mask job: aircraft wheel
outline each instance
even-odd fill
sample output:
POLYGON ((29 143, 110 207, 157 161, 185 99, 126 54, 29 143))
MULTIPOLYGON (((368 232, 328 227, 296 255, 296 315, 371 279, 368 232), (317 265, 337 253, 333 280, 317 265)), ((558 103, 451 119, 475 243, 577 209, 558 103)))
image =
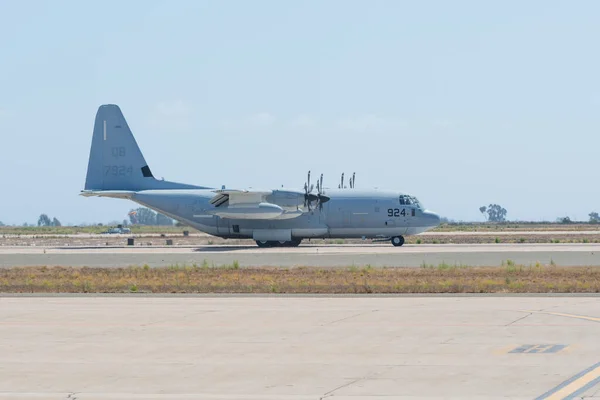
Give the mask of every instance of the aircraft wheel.
POLYGON ((394 246, 398 247, 403 245, 405 241, 403 236, 398 236, 391 238, 391 242, 394 246))
POLYGON ((263 248, 273 247, 273 242, 269 241, 262 241, 256 240, 256 245, 257 243, 258 247, 263 248))
POLYGON ((302 239, 293 239, 290 241, 280 241, 276 242, 276 245, 280 247, 297 247, 301 243, 302 239))
POLYGON ((293 247, 298 247, 302 241, 302 239, 292 239, 289 243, 288 241, 288 246, 293 247))

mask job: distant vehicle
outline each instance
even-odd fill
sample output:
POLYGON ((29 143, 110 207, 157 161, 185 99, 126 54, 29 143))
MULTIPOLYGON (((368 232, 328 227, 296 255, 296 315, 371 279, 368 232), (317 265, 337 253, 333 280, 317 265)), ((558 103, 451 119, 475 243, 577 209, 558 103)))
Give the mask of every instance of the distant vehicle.
POLYGON ((131 229, 127 228, 120 228, 116 227, 118 228, 112 228, 104 232, 101 233, 103 234, 124 234, 131 233, 131 229))
MULTIPOLYGON (((343 175, 337 189, 324 188, 323 175, 316 181, 316 187, 310 183, 310 171, 303 190, 291 189, 259 190, 251 189, 217 189, 156 179, 149 168, 118 105, 101 105, 97 111, 93 133, 85 187, 80 195, 129 199, 206 233, 223 238, 253 238, 259 247, 298 246, 304 238, 367 238, 391 241, 394 246, 403 246, 405 235, 413 235, 432 229, 440 224, 440 216, 433 212, 425 209, 415 197, 395 191, 369 190, 356 190, 354 174, 349 181, 349 190, 344 185, 343 175)), ((256 154, 239 160, 241 171, 250 163, 256 154)), ((407 171, 401 164, 395 164, 400 175, 407 171)))

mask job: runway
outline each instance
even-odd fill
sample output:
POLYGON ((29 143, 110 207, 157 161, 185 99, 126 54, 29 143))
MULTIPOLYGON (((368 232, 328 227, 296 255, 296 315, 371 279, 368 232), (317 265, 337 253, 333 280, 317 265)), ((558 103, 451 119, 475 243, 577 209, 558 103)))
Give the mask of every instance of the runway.
POLYGON ((463 245, 454 244, 436 245, 406 245, 399 248, 386 244, 342 245, 329 245, 321 246, 303 245, 297 248, 282 248, 260 249, 255 246, 215 246, 189 247, 168 246, 98 247, 36 247, 32 246, 18 247, 0 247, 0 267, 56 265, 65 266, 114 267, 147 264, 152 267, 186 264, 229 265, 237 261, 241 267, 256 266, 311 266, 334 267, 357 265, 415 267, 444 263, 473 266, 498 266, 510 259, 519 264, 528 265, 538 263, 571 266, 600 265, 600 244, 507 244, 463 245))
POLYGON ((539 263, 567 266, 600 265, 600 244, 505 244, 483 245, 406 245, 399 248, 386 244, 373 245, 351 245, 301 246, 297 248, 284 248, 260 249, 255 246, 238 246, 166 247, 151 246, 119 247, 0 247, 0 267, 55 265, 67 266, 118 267, 147 264, 152 267, 175 265, 229 265, 236 261, 242 266, 311 266, 334 267, 357 265, 416 267, 443 263, 476 266, 498 266, 509 260, 525 265, 539 263))
POLYGON ((205 399, 210 400, 318 400, 328 398, 344 400, 529 399, 600 398, 600 311, 600 297, 334 297, 185 297, 84 297, 0 297, 0 399, 155 400, 205 399))

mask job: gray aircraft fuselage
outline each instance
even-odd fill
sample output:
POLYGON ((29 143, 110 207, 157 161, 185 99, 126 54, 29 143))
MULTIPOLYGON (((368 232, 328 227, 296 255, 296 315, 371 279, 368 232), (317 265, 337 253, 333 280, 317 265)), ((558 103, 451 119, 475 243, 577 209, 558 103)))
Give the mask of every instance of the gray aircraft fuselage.
POLYGON ((291 189, 278 189, 265 191, 216 189, 155 179, 150 170, 118 105, 104 105, 99 108, 95 122, 85 187, 81 195, 129 199, 184 223, 202 232, 225 238, 253 238, 259 244, 274 243, 298 245, 303 238, 388 238, 398 247, 404 243, 403 236, 418 234, 440 225, 440 217, 431 211, 425 210, 415 197, 397 191, 363 190, 352 188, 331 189, 323 187, 322 178, 314 192, 308 181, 303 190, 291 189))
MULTIPOLYGON (((439 216, 429 211, 421 209, 419 205, 400 205, 402 193, 389 191, 348 189, 324 189, 330 200, 323 204, 322 209, 317 208, 292 219, 266 220, 222 218, 208 213, 215 207, 208 202, 216 195, 211 189, 183 189, 181 190, 147 190, 135 192, 130 199, 212 235, 229 238, 252 238, 255 229, 291 230, 291 236, 295 238, 377 238, 419 234, 439 225, 439 216)), ((299 195, 298 207, 302 207, 299 195)), ((273 196, 278 195, 275 189, 273 196)))

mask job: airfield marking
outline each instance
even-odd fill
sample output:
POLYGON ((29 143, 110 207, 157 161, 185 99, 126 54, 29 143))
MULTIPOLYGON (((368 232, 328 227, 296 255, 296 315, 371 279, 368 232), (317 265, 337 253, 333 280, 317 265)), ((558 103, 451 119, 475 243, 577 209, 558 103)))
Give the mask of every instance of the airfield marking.
POLYGON ((550 344, 548 345, 539 344, 535 345, 523 345, 516 348, 508 352, 510 353, 533 354, 543 354, 556 353, 563 349, 567 347, 567 345, 557 344, 550 344))
POLYGON ((597 363, 562 383, 548 392, 536 398, 535 400, 547 400, 572 399, 581 394, 600 382, 600 363, 597 363))
POLYGON ((525 310, 520 310, 523 312, 541 314, 551 315, 558 316, 566 317, 570 318, 586 320, 596 322, 600 322, 600 318, 580 315, 552 312, 541 311, 525 310))

